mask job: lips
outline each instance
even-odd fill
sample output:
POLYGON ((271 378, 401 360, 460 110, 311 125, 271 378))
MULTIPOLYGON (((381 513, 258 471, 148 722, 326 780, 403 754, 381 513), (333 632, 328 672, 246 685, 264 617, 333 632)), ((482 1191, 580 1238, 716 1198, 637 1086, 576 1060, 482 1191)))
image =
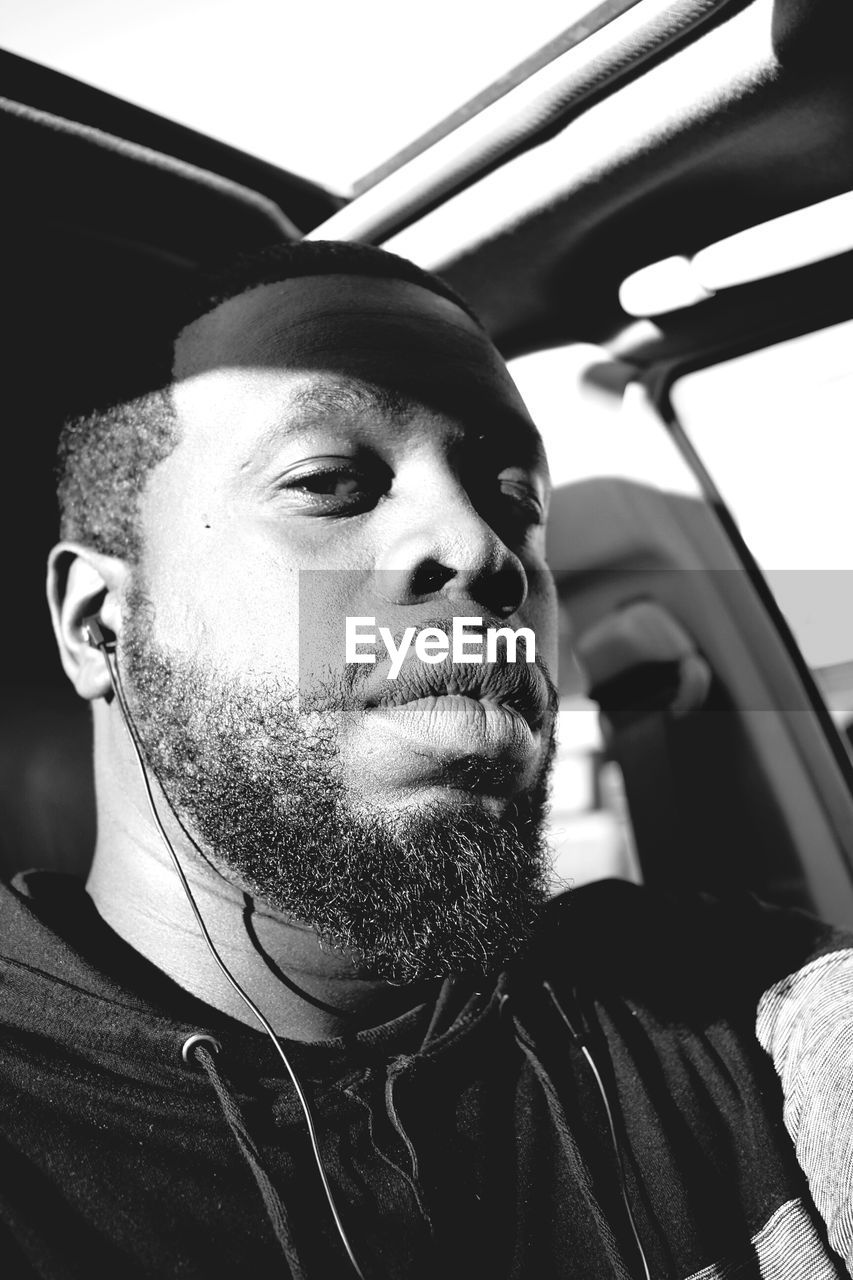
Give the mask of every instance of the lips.
POLYGON ((389 663, 380 664, 371 673, 363 689, 362 694, 366 708, 387 707, 400 707, 427 699, 455 695, 508 708, 522 716, 533 730, 541 729, 547 716, 550 703, 549 687, 540 669, 533 663, 522 661, 511 663, 499 656, 496 661, 485 663, 454 663, 449 657, 436 664, 425 664, 415 657, 408 657, 396 678, 388 677, 389 663))

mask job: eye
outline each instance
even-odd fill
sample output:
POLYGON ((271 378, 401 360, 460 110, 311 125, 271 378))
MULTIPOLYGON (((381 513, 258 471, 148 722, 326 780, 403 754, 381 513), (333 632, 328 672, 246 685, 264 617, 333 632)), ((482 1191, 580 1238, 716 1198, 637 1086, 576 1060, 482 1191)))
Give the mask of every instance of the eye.
POLYGON ((544 523, 545 517, 544 503, 537 485, 527 473, 519 469, 511 469, 500 474, 498 478, 499 491, 511 508, 515 508, 518 517, 528 525, 538 525, 544 523))
POLYGON ((300 489, 313 494, 347 500, 358 494, 361 481, 359 476, 341 470, 326 470, 307 475, 298 482, 288 487, 295 489, 300 489))
POLYGON ((281 478, 278 488, 288 499, 308 513, 323 515, 348 515, 357 514, 374 506, 389 487, 390 477, 385 469, 362 464, 350 459, 324 459, 313 461, 294 469, 281 478))

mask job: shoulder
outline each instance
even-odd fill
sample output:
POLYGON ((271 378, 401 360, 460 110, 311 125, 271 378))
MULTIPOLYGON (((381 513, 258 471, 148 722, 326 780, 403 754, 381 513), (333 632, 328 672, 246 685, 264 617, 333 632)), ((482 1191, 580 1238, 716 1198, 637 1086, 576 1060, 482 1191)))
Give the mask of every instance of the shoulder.
POLYGON ((547 906, 530 962, 553 979, 567 978, 590 989, 616 991, 626 999, 687 1002, 695 1009, 701 1004, 740 1004, 753 1013, 764 992, 826 956, 851 954, 853 935, 837 929, 800 910, 772 906, 745 892, 719 898, 694 892, 662 891, 615 880, 596 882, 562 894, 547 906))
POLYGON ((69 966, 68 949, 63 934, 68 928, 91 927, 90 919, 92 907, 82 880, 75 876, 47 871, 33 871, 18 874, 11 882, 0 882, 0 972, 6 977, 11 970, 27 970, 65 978, 69 966))

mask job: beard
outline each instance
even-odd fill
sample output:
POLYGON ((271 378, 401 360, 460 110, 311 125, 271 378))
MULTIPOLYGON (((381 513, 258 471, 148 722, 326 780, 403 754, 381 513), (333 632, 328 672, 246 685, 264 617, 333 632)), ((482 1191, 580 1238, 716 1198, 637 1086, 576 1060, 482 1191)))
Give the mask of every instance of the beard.
MULTIPOLYGON (((497 817, 473 802, 453 817, 433 806, 393 810, 361 801, 347 784, 340 762, 339 731, 346 715, 360 714, 354 686, 365 674, 362 666, 315 685, 307 696, 285 682, 257 676, 240 680, 220 675, 202 655, 174 654, 154 641, 153 606, 140 586, 130 591, 120 654, 123 684, 142 750, 177 820, 199 852, 223 877, 287 918, 312 928, 325 947, 352 957, 361 975, 399 983, 495 969, 525 948, 548 894, 549 853, 543 835, 548 773, 553 752, 553 714, 547 719, 548 747, 534 785, 497 817)), ((468 762, 470 785, 476 787, 477 761, 468 762)), ((549 678, 553 710, 557 697, 549 678)))

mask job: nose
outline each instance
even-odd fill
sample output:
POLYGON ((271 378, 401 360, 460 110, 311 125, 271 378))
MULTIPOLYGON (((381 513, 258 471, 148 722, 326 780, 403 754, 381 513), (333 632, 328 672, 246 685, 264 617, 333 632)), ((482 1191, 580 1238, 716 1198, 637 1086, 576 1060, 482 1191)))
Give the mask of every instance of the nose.
POLYGON ((393 604, 411 605, 437 598, 465 604, 466 608, 474 603, 493 616, 507 618, 520 608, 528 594, 528 577, 521 559, 510 549, 475 506, 458 477, 449 474, 438 483, 432 483, 399 499, 393 517, 393 524, 378 565, 381 594, 393 604))

